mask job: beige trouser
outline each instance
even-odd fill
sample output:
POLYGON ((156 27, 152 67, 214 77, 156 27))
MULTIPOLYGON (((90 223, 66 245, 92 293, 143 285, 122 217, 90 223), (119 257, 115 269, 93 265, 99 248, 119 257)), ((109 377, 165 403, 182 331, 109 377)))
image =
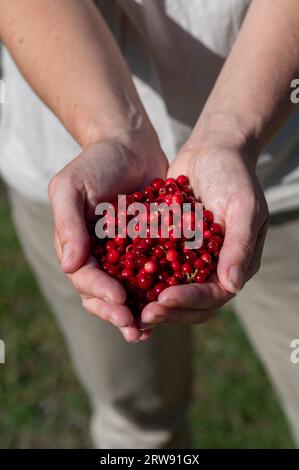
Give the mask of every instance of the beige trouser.
MULTIPOLYGON (((95 446, 106 448, 134 448, 185 447, 188 441, 185 415, 190 395, 191 369, 190 331, 187 327, 160 326, 150 341, 133 345, 127 344, 116 329, 94 317, 89 316, 83 309, 79 297, 60 270, 53 249, 53 226, 49 206, 30 201, 11 189, 10 194, 15 224, 26 255, 37 277, 39 284, 55 315, 64 333, 78 374, 90 397, 93 408, 91 432, 95 446)), ((290 342, 295 337, 299 337, 299 215, 293 220, 279 220, 277 225, 270 226, 263 259, 263 266, 259 273, 246 287, 236 300, 236 306, 243 324, 273 381, 291 425, 296 440, 299 446, 299 366, 290 362, 290 342)))

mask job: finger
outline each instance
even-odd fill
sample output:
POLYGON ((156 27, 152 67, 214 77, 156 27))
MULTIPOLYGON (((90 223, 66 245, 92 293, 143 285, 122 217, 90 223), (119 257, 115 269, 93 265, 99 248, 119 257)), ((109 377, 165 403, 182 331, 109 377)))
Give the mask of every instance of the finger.
POLYGON ((126 293, 124 289, 118 281, 99 269, 95 259, 91 255, 85 264, 73 274, 68 275, 68 276, 76 290, 88 297, 95 297, 103 300, 111 304, 124 304, 126 297, 126 293))
POLYGON ((257 273, 260 268, 262 255, 266 236, 267 234, 267 222, 265 222, 258 236, 255 249, 254 250, 254 254, 250 265, 246 274, 246 282, 253 276, 257 273))
POLYGON ((49 187, 49 197, 51 202, 54 220, 55 228, 62 252, 61 255, 61 264, 62 270, 66 273, 71 273, 78 269, 84 262, 88 256, 89 248, 89 238, 84 217, 85 195, 77 189, 73 182, 64 177, 60 173, 51 180, 49 187))
POLYGON ((145 341, 149 339, 152 335, 153 333, 153 329, 148 330, 144 331, 143 331, 141 336, 139 340, 141 341, 145 341))
POLYGON ((126 327, 130 326, 133 322, 133 318, 129 308, 127 306, 118 304, 110 304, 101 299, 95 298, 90 298, 84 297, 82 300, 82 304, 85 309, 90 313, 100 318, 105 321, 109 322, 118 327, 126 327))
POLYGON ((126 327, 120 328, 120 330, 125 340, 130 343, 135 343, 139 342, 142 335, 142 333, 138 328, 138 326, 135 319, 131 325, 126 327))
POLYGON ((167 288, 159 295, 158 302, 159 304, 167 307, 171 307, 179 309, 207 309, 212 310, 218 308, 230 300, 233 296, 230 292, 226 291, 219 282, 210 282, 203 284, 198 284, 180 285, 167 288))
POLYGON ((211 310, 207 309, 186 309, 172 308, 163 306, 156 302, 150 302, 144 309, 141 315, 143 321, 150 324, 171 323, 189 324, 202 323, 206 321, 211 315, 211 310))
POLYGON ((235 294, 240 290, 244 283, 247 270, 252 258, 258 234, 260 230, 260 224, 257 215, 249 215, 258 213, 247 203, 236 209, 236 206, 228 210, 226 221, 225 236, 223 246, 220 252, 217 271, 220 282, 226 290, 235 294))

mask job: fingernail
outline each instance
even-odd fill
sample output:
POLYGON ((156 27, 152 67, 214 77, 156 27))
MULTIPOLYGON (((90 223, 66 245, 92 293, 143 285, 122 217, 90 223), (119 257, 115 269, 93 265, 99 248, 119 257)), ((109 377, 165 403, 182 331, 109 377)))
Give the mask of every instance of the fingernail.
POLYGON ((240 290, 242 286, 244 275, 243 270, 236 266, 232 266, 234 267, 230 268, 227 282, 228 282, 229 289, 232 293, 237 294, 240 290))
POLYGON ((68 244, 63 245, 62 259, 61 263, 63 268, 71 259, 73 255, 73 251, 72 247, 68 244))
POLYGON ((140 332, 141 331, 143 331, 150 330, 156 327, 156 325, 155 324, 151 324, 144 322, 141 321, 139 325, 140 332))

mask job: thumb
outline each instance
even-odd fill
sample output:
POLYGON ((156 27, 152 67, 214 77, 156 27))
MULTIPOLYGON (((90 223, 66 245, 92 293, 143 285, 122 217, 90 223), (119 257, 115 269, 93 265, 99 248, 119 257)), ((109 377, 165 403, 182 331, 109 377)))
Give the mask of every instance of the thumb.
POLYGON ((246 219, 245 215, 235 213, 233 218, 226 220, 225 236, 223 246, 220 252, 217 270, 218 277, 220 282, 225 289, 234 294, 236 294, 242 287, 246 279, 246 273, 252 258, 257 237, 258 231, 251 221, 246 219))
POLYGON ((63 272, 69 274, 74 272, 81 267, 87 258, 89 253, 89 237, 84 216, 85 199, 83 194, 75 187, 73 182, 61 174, 57 174, 51 181, 49 185, 49 197, 51 202, 55 228, 58 241, 60 248, 58 254, 63 272))

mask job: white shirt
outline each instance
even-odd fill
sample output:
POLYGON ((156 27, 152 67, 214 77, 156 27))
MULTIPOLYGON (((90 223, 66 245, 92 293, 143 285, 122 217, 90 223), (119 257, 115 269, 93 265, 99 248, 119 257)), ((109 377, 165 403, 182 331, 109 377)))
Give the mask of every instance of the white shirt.
MULTIPOLYGON (((137 89, 160 138, 161 144, 169 159, 173 158, 177 149, 187 138, 211 90, 225 59, 235 40, 249 4, 249 0, 152 0, 98 0, 99 7, 121 47, 131 69, 137 89)), ((51 111, 42 103, 22 77, 7 51, 3 49, 2 62, 6 92, 6 102, 0 106, 1 115, 0 144, 0 170, 5 181, 27 197, 41 201, 47 200, 47 185, 52 176, 79 154, 80 148, 51 111)), ((291 117, 260 159, 259 172, 271 212, 299 208, 299 111, 291 117)))

